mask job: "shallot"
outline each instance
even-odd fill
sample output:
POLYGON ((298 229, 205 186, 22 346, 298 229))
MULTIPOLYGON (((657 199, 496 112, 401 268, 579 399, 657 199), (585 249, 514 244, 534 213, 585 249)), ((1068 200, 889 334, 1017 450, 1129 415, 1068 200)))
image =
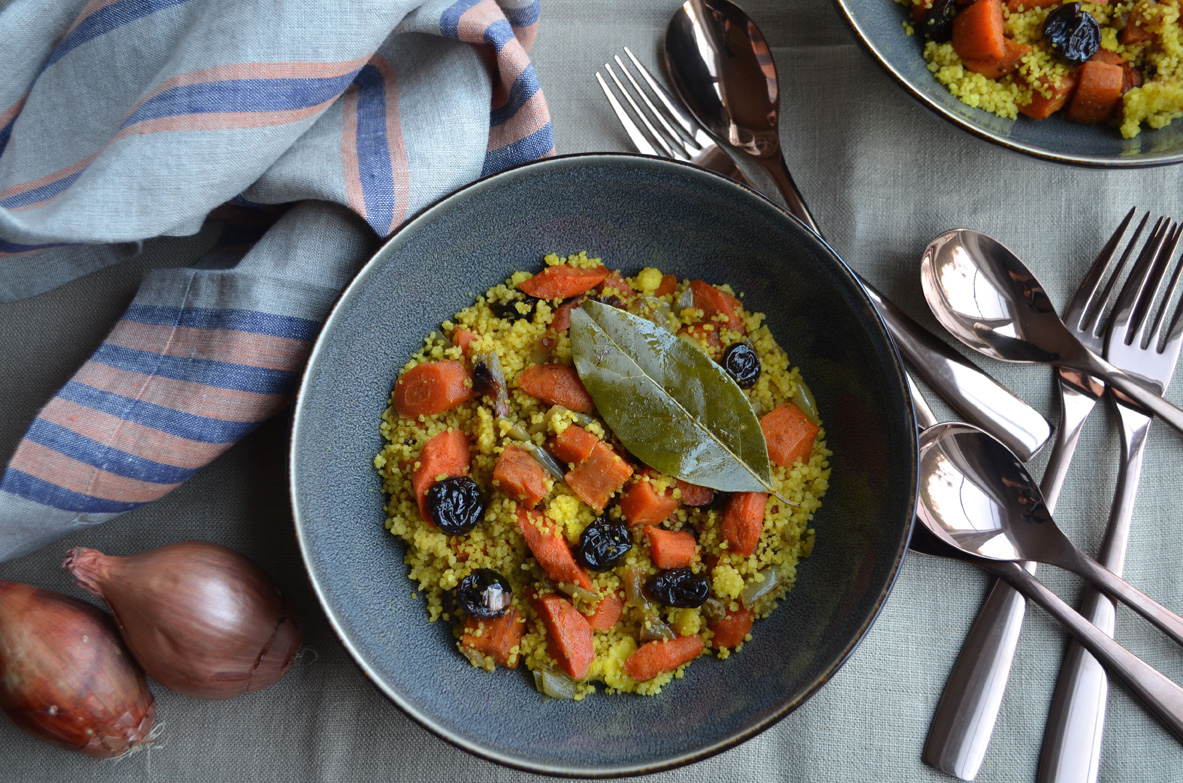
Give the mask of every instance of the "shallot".
POLYGON ((216 700, 232 698, 270 686, 286 673, 302 641, 302 628, 290 602, 262 570, 245 557, 219 545, 200 541, 186 541, 124 557, 107 556, 93 549, 71 549, 64 564, 83 588, 106 601, 133 656, 164 687, 197 698, 216 700))
POLYGON ((155 703, 142 671, 126 650, 110 617, 99 609, 74 598, 17 583, 0 581, 0 707, 21 729, 48 742, 98 758, 110 758, 124 754, 136 746, 148 742, 155 723, 155 703))

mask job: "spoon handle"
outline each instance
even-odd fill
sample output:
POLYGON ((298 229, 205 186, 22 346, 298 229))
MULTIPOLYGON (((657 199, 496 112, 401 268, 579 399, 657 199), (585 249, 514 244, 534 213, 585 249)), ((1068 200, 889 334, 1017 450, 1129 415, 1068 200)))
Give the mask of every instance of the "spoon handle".
POLYGON ((1017 564, 983 561, 975 561, 986 570, 1007 581, 1017 590, 1042 607, 1065 626, 1090 653, 1105 665, 1109 672, 1124 682, 1131 692, 1140 698, 1157 718, 1182 741, 1183 739, 1183 689, 1103 633, 1017 564))
POLYGON ((789 170, 783 154, 767 157, 754 157, 755 162, 771 177, 782 196, 785 200, 788 211, 799 219, 818 236, 824 238, 793 179, 789 170))
POLYGON ((1091 582, 1113 598, 1124 603, 1158 627, 1179 644, 1183 646, 1183 619, 1132 586, 1127 582, 1082 553, 1076 552, 1077 557, 1070 562, 1066 558, 1063 565, 1091 582))

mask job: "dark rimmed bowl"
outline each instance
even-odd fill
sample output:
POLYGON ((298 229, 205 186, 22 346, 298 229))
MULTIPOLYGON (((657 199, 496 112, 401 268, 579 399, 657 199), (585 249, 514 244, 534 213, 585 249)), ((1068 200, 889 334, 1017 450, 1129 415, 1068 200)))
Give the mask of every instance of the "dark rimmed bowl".
POLYGON ((313 585, 333 627, 366 676, 399 707, 430 731, 465 750, 499 763, 545 774, 594 777, 644 773, 690 763, 744 741, 791 712, 833 676, 870 628, 890 590, 907 547, 916 496, 916 442, 913 415, 898 354, 866 295, 832 250, 776 205, 740 185, 688 165, 627 155, 586 155, 545 160, 482 180, 439 202, 405 225, 372 259, 343 294, 313 350, 296 408, 291 459, 292 493, 298 539, 313 585), (734 285, 749 307, 767 313, 771 329, 811 385, 826 423, 833 468, 830 489, 815 520, 816 548, 799 569, 798 585, 772 617, 755 625, 753 641, 731 660, 700 659, 657 697, 596 694, 578 703, 542 699, 525 670, 484 673, 459 656, 446 624, 427 624, 423 604, 411 599, 401 543, 383 530, 383 495, 371 460, 383 444, 377 428, 397 373, 428 332, 515 270, 538 268, 544 253, 586 250, 630 274, 645 266, 734 285))
POLYGON ((1132 168, 1168 165, 1183 162, 1183 119, 1159 130, 1144 129, 1134 139, 1123 139, 1116 128, 1107 125, 1089 126, 1070 122, 1056 115, 1040 122, 1021 116, 1016 120, 1008 120, 962 103, 927 70, 922 54, 924 40, 920 33, 907 36, 901 24, 907 16, 906 8, 891 0, 834 0, 840 13, 850 25, 856 37, 873 58, 895 78, 911 96, 943 118, 980 137, 1012 150, 1049 161, 1099 168, 1132 168))

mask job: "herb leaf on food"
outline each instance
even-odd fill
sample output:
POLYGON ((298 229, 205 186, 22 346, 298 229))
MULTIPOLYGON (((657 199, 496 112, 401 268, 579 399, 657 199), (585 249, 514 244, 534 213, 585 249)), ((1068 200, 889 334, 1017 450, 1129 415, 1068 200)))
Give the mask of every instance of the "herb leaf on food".
POLYGON ((721 491, 775 491, 771 484, 770 466, 764 436, 748 398, 725 371, 700 350, 645 319, 590 300, 572 312, 570 335, 576 368, 600 415, 630 452, 651 467, 685 481, 721 491))

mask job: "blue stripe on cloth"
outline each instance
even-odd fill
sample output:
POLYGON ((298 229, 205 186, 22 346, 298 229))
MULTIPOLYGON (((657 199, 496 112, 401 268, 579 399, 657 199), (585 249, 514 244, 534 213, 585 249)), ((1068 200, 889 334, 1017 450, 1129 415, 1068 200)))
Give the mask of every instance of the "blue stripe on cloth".
POLYGON ((336 98, 355 78, 357 70, 340 76, 313 78, 238 79, 175 86, 150 98, 132 112, 121 128, 151 119, 188 114, 223 113, 250 113, 295 110, 316 106, 336 98))
POLYGON ((454 39, 459 39, 459 34, 458 30, 460 19, 464 13, 477 4, 481 0, 460 0, 442 12, 440 20, 440 28, 442 36, 454 39))
POLYGON ((493 174, 519 164, 536 160, 554 148, 553 128, 549 121, 545 126, 532 134, 508 145, 488 152, 485 159, 481 177, 493 174))
POLYGON ((361 185, 366 208, 366 220, 380 236, 389 232, 392 227, 395 209, 394 175, 392 170, 389 143, 386 132, 387 112, 385 79, 376 67, 369 65, 363 67, 355 82, 358 88, 356 141, 361 185))
POLYGON ((518 8, 508 8, 501 5, 501 9, 512 26, 517 28, 528 27, 538 22, 540 16, 541 0, 536 0, 532 3, 518 8))
POLYGON ((2 128, 0 128, 0 153, 2 155, 11 137, 13 127, 17 118, 15 117, 2 128))
POLYGON ((25 436, 27 440, 40 444, 66 456, 97 468, 125 477, 158 484, 174 484, 183 482, 193 475, 194 469, 181 468, 134 455, 83 436, 52 422, 38 419, 33 422, 25 436))
POLYGON ((30 252, 43 250, 53 248, 71 246, 69 243, 57 243, 34 245, 25 245, 0 239, 0 253, 11 254, 30 252))
POLYGON ((75 48, 104 34, 153 13, 188 2, 188 0, 121 0, 97 11, 84 20, 59 43, 48 59, 44 68, 51 66, 75 48))
POLYGON ((85 168, 84 168, 69 175, 50 183, 9 197, 0 201, 0 207, 7 208, 14 208, 44 201, 62 192, 81 176, 85 168))
POLYGON ((314 340, 321 326, 319 321, 258 311, 234 309, 182 308, 167 306, 132 304, 121 319, 151 325, 167 325, 187 328, 236 330, 284 338, 308 341, 314 340))
POLYGON ((129 511, 145 504, 140 503, 116 501, 98 498, 71 491, 42 480, 10 467, 5 472, 0 484, 0 489, 32 501, 63 510, 93 513, 119 513, 129 511))
POLYGON ((122 370, 152 375, 219 388, 261 394, 288 394, 293 393, 299 380, 299 373, 250 366, 222 361, 163 355, 104 343, 92 355, 91 360, 122 370))
POLYGON ((515 35, 509 22, 503 20, 499 20, 490 24, 486 29, 483 35, 484 41, 493 46, 495 50, 499 53, 506 44, 515 39, 515 35))
POLYGON ((230 444, 240 439, 256 427, 259 422, 240 422, 221 420, 189 413, 126 397, 71 380, 58 393, 58 397, 171 435, 199 442, 217 444, 230 444))
POLYGON ((506 103, 491 111, 490 120, 492 126, 499 126, 510 120, 527 101, 540 90, 540 85, 532 62, 519 75, 512 85, 506 103))

